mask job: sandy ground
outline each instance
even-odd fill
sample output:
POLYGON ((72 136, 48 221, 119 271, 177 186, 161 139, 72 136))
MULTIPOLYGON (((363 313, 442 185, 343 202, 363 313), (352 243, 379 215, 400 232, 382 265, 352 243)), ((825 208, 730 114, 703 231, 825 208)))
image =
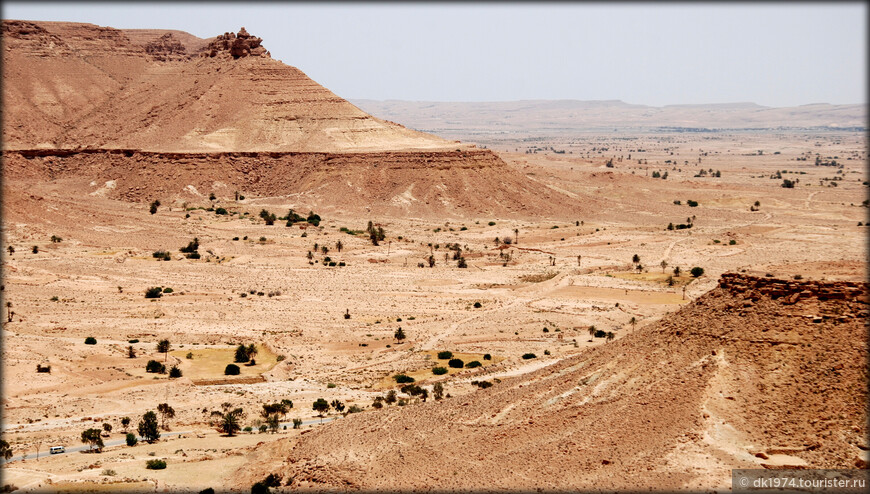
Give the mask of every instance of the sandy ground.
POLYGON ((431 351, 493 355, 493 364, 441 377, 446 393, 457 396, 474 392, 471 380, 523 375, 609 342, 588 334, 590 325, 621 338, 666 316, 714 287, 720 274, 730 271, 808 280, 864 280, 866 272, 866 207, 866 142, 861 134, 724 135, 598 136, 546 143, 574 154, 503 152, 499 155, 528 178, 568 196, 594 197, 609 205, 584 217, 452 218, 371 217, 330 212, 316 229, 266 225, 256 216, 263 207, 283 216, 289 208, 308 212, 304 197, 254 197, 241 201, 204 199, 187 207, 223 207, 249 215, 218 216, 209 211, 162 207, 150 216, 147 204, 122 202, 92 194, 87 178, 36 183, 25 179, 4 181, 4 244, 16 250, 4 255, 4 299, 15 314, 3 330, 3 433, 17 455, 58 444, 77 445, 83 429, 112 423, 112 437, 120 437, 121 417, 139 418, 163 402, 177 410, 169 428, 206 434, 131 448, 118 447, 98 455, 66 455, 4 466, 5 480, 27 490, 57 482, 129 479, 172 489, 206 487, 205 471, 234 471, 257 443, 279 437, 266 434, 220 437, 207 424, 208 413, 226 403, 246 409, 245 425, 256 426, 262 404, 288 398, 295 403, 287 418, 315 418, 312 404, 318 397, 360 406, 366 414, 382 413, 370 407, 391 375, 431 367, 431 351), (236 345, 254 343, 264 349, 256 370, 244 368, 242 376, 255 380, 230 384, 197 384, 196 380, 219 379, 236 345), (375 248, 364 235, 349 235, 339 229, 364 230, 369 219, 385 228, 386 240, 375 248), (143 372, 149 358, 180 366, 184 375, 177 379, 143 372), (704 269, 702 277, 680 277, 672 287, 662 277, 678 266, 685 276, 695 265, 704 269), (806 155, 837 158, 844 168, 814 166, 813 161, 794 161, 806 155), (178 249, 197 236, 202 260, 185 259, 178 249), (148 452, 170 459, 164 471, 144 470, 148 452), (460 245, 469 266, 460 270, 446 244, 460 245), (144 299, 145 290, 156 285, 174 289, 159 299, 144 299), (169 357, 155 351, 156 341, 167 338, 174 347, 169 357), (781 188, 782 179, 768 178, 778 170, 783 178, 800 178, 795 189, 781 188), (667 223, 684 223, 694 217, 692 229, 667 231, 667 223), (170 250, 173 261, 159 261, 151 256, 157 250, 170 250), (695 176, 701 168, 722 172, 719 178, 695 176), (196 367, 201 352, 209 352, 209 367, 196 367), (347 265, 330 267, 321 262, 326 256, 347 265), (393 338, 400 326, 408 337, 400 343, 393 338), (36 364, 51 365, 51 373, 36 373, 36 364), (417 267, 432 254, 435 267, 417 267), (651 178, 652 171, 668 172, 668 179, 651 178), (515 241, 497 249, 495 238, 515 241), (85 337, 96 337, 97 345, 84 345, 85 337), (640 274, 631 258, 640 256, 640 274), (126 356, 130 344, 138 356, 126 356))

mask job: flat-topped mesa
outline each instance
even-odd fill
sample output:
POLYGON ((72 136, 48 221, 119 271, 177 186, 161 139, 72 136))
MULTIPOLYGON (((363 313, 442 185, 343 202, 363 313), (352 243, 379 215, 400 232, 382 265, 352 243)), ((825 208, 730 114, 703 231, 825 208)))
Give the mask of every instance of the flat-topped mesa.
POLYGON ((719 287, 725 289, 734 294, 743 294, 745 298, 757 300, 763 296, 767 296, 773 299, 785 297, 784 304, 794 304, 801 299, 815 298, 821 300, 855 300, 866 303, 870 302, 867 283, 840 281, 794 281, 763 277, 759 277, 734 273, 726 273, 721 275, 719 287))
POLYGON ((235 59, 237 59, 248 56, 270 58, 270 53, 261 44, 263 39, 251 35, 246 31, 245 27, 241 27, 240 31, 236 34, 228 32, 218 36, 202 51, 201 56, 206 57, 214 57, 224 55, 228 55, 235 59))

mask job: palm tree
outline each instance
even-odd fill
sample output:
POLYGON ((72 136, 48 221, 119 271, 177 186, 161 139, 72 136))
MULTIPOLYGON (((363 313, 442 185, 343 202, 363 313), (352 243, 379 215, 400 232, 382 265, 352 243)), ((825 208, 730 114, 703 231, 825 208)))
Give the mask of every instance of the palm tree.
POLYGON ((590 336, 594 336, 596 329, 594 325, 590 325, 588 329, 588 332, 590 336))
POLYGON ((668 265, 668 264, 666 260, 662 260, 660 264, 660 265, 662 268, 662 273, 666 272, 665 271, 665 269, 668 265))
MULTIPOLYGON (((225 411, 223 412, 215 410, 216 411, 211 412, 211 416, 218 419, 217 428, 219 432, 224 433, 231 437, 235 435, 235 433, 241 430, 240 420, 245 416, 245 414, 242 408, 237 408, 231 411, 228 410, 229 407, 223 407, 225 411)), ((228 406, 228 403, 223 404, 228 406)))
POLYGON ((638 255, 636 254, 634 254, 632 258, 632 262, 635 264, 638 264, 640 261, 640 259, 638 255))

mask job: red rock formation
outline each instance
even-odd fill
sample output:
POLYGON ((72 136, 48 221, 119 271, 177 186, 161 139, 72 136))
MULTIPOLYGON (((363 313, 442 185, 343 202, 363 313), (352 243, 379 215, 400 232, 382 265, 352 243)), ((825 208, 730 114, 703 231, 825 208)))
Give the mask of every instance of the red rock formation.
POLYGON ((216 37, 202 52, 202 56, 214 57, 226 52, 235 59, 249 56, 270 58, 269 52, 261 45, 263 39, 250 35, 243 26, 237 34, 230 32, 225 33, 216 37))

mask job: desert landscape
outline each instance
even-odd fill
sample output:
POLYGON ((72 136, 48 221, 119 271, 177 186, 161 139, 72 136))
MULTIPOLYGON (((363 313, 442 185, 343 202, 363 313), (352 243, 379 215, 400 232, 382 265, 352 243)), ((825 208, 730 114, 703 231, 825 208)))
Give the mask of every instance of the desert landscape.
POLYGON ((739 105, 711 108, 660 108, 614 102, 444 103, 348 101, 268 53, 266 41, 243 29, 204 39, 180 31, 116 29, 91 24, 4 20, 3 28, 3 286, 2 379, 3 487, 24 492, 287 492, 295 490, 678 490, 729 491, 732 468, 867 469, 867 235, 868 231, 866 105, 817 105, 788 109, 739 105))

